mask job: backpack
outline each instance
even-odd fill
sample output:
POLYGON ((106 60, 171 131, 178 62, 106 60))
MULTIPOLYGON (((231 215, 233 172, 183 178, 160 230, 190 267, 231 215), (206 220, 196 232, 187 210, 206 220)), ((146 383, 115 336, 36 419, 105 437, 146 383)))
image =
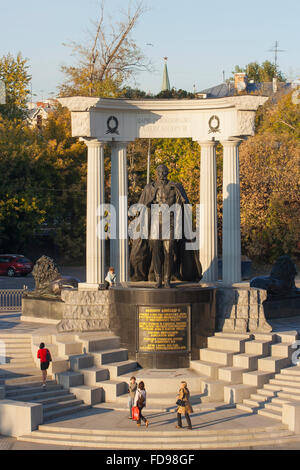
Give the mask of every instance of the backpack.
POLYGON ((49 350, 47 348, 47 352, 46 357, 47 362, 51 362, 52 360, 51 354, 49 350))

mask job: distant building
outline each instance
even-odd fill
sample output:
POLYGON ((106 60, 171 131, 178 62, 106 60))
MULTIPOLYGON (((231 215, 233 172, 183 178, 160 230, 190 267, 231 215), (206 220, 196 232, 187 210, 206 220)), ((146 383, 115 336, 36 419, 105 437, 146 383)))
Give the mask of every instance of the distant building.
POLYGON ((249 82, 247 75, 244 73, 236 73, 234 77, 234 81, 220 84, 204 90, 197 92, 197 96, 204 99, 215 98, 223 98, 238 95, 252 94, 272 97, 279 92, 288 93, 292 88, 292 83, 280 82, 275 78, 272 82, 256 83, 251 80, 249 82))
POLYGON ((29 110, 27 116, 27 120, 28 124, 32 127, 36 127, 40 128, 43 124, 43 121, 47 120, 49 115, 53 110, 54 105, 58 102, 57 101, 52 99, 51 99, 40 102, 32 103, 31 101, 27 106, 29 110))

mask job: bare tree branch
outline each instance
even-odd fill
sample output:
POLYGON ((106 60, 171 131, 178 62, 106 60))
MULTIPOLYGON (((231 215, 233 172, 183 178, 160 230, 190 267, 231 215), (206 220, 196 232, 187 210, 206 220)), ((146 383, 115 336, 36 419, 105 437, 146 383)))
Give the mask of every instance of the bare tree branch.
POLYGON ((138 21, 145 12, 144 0, 139 0, 135 5, 133 11, 130 4, 123 20, 107 23, 105 11, 105 0, 101 0, 99 20, 95 24, 95 31, 89 46, 84 46, 73 42, 68 46, 72 48, 73 53, 79 58, 79 63, 78 67, 62 67, 62 71, 67 75, 66 83, 60 87, 62 93, 74 93, 77 88, 77 93, 92 95, 99 94, 103 88, 105 83, 114 82, 113 88, 121 86, 125 81, 134 76, 136 72, 144 70, 151 70, 151 64, 145 57, 134 40, 131 35, 138 21))

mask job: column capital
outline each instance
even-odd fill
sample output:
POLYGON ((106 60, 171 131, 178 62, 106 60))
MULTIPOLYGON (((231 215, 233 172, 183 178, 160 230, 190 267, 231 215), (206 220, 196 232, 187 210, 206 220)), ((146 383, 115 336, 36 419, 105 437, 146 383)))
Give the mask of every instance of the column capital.
POLYGON ((217 146, 219 142, 214 140, 207 140, 203 141, 197 140, 198 144, 202 147, 215 147, 217 146))
POLYGON ((227 147, 236 148, 242 143, 242 139, 231 139, 233 140, 227 139, 229 140, 223 140, 220 142, 223 147, 227 147))
POLYGON ((104 147, 105 143, 104 141, 101 141, 97 139, 93 138, 85 138, 81 137, 79 140, 83 142, 89 147, 104 147))
POLYGON ((112 148, 118 149, 122 149, 127 148, 127 147, 129 144, 129 142, 127 141, 115 141, 108 143, 110 144, 112 148))

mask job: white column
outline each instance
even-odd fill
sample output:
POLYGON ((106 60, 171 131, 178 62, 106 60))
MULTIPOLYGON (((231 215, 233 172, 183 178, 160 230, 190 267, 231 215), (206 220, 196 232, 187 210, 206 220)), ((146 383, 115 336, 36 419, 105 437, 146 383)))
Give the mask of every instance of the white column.
POLYGON ((224 150, 223 163, 223 251, 222 259, 223 269, 223 282, 227 284, 237 283, 241 281, 241 244, 240 221, 240 188, 239 165, 239 146, 242 141, 236 140, 222 142, 224 150))
POLYGON ((203 275, 203 281, 210 282, 218 281, 218 258, 217 235, 217 190, 216 167, 216 149, 217 143, 214 141, 208 141, 204 142, 199 142, 201 149, 200 189, 200 261, 202 265, 203 275))
POLYGON ((129 258, 128 235, 128 182, 127 159, 127 142, 112 142, 111 165, 111 204, 116 208, 116 240, 111 240, 110 247, 110 263, 115 269, 118 282, 127 282, 129 278, 129 258))
POLYGON ((98 289, 99 285, 104 283, 105 273, 105 240, 101 240, 98 236, 97 226, 98 226, 98 207, 105 202, 104 181, 104 143, 97 140, 84 140, 88 148, 87 177, 87 209, 86 242, 86 283, 79 285, 79 289, 98 289))

